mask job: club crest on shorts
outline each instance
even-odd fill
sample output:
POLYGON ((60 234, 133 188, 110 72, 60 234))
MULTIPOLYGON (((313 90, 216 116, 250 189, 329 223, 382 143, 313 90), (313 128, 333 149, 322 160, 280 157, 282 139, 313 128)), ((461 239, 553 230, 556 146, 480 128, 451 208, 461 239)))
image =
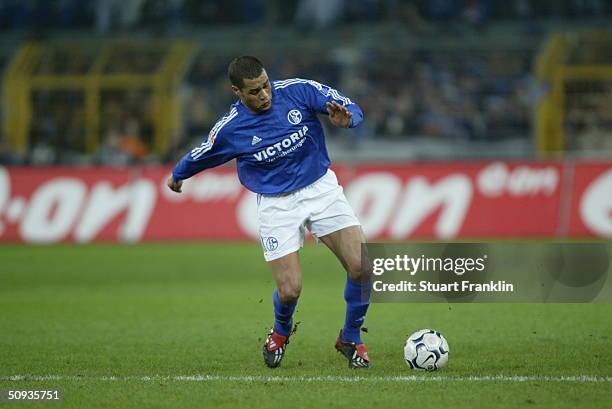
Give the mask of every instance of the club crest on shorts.
POLYGON ((268 251, 273 251, 277 249, 279 244, 277 239, 274 237, 268 237, 262 239, 264 246, 264 248, 268 251))
POLYGON ((287 115, 288 120, 291 124, 295 125, 299 124, 302 120, 302 115, 300 111, 296 109, 292 109, 294 110, 289 111, 287 115))

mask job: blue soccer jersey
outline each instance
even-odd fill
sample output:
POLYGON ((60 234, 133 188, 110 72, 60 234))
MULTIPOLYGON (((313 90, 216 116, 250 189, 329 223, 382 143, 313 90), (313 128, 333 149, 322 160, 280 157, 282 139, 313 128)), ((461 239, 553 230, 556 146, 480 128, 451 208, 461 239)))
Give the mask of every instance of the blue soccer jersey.
POLYGON ((358 105, 332 88, 312 80, 298 79, 272 81, 272 107, 261 113, 253 113, 239 101, 232 105, 230 111, 217 122, 203 142, 184 156, 174 168, 173 177, 176 181, 187 179, 202 170, 218 166, 233 159, 237 159, 237 170, 240 181, 248 189, 259 194, 276 194, 292 192, 311 184, 325 174, 330 164, 325 142, 325 135, 316 113, 327 113, 326 103, 335 101, 344 106, 352 113, 351 128, 361 124, 364 115, 358 105))

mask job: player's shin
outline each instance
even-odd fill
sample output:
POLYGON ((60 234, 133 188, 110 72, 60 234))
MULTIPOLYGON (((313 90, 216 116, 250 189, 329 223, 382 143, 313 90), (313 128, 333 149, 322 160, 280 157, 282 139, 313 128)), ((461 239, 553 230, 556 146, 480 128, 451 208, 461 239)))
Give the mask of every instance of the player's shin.
POLYGON ((360 329, 364 322, 370 302, 371 284, 369 281, 353 281, 347 273, 344 297, 347 305, 346 310, 345 323, 342 332, 342 340, 361 344, 360 329))
POLYGON ((273 301, 275 318, 274 329, 278 334, 285 336, 289 336, 291 332, 293 322, 292 317, 296 307, 297 303, 297 299, 290 303, 283 303, 280 299, 278 289, 275 289, 273 293, 273 301))

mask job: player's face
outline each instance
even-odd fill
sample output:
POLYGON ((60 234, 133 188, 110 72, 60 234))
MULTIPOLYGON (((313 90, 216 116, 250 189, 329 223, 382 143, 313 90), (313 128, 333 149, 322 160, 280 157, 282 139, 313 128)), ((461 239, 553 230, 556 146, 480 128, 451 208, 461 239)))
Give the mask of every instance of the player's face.
POLYGON ((259 113, 269 110, 272 105, 272 98, 271 85, 269 79, 265 70, 264 69, 259 77, 251 79, 243 79, 244 87, 240 88, 232 86, 233 91, 247 108, 253 112, 259 113))

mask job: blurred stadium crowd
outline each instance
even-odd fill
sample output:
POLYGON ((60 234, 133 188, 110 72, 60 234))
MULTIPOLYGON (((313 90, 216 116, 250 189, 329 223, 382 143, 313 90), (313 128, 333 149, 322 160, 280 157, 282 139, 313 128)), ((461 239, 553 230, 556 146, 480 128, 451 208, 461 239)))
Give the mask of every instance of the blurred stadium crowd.
MULTIPOLYGON (((298 58, 272 52, 262 56, 272 74, 279 78, 298 76, 313 78, 320 82, 334 85, 359 102, 367 115, 365 127, 359 130, 362 137, 374 136, 378 138, 402 139, 421 136, 453 140, 529 136, 530 107, 534 99, 529 90, 533 80, 530 67, 533 50, 464 51, 420 49, 399 50, 363 48, 355 51, 348 59, 333 53, 322 59, 319 53, 300 53, 298 58)), ((229 56, 210 57, 207 53, 203 53, 196 59, 187 81, 191 109, 188 116, 189 134, 197 134, 210 127, 218 113, 224 111, 234 98, 227 90, 226 67, 229 56)))
POLYGON ((605 0, 514 0, 506 1, 482 0, 364 0, 360 1, 338 0, 111 0, 83 1, 79 0, 0 0, 0 30, 27 29, 38 31, 47 29, 73 27, 93 29, 103 33, 115 28, 128 29, 139 27, 153 27, 157 29, 179 29, 185 25, 220 24, 258 24, 291 25, 296 23, 303 28, 318 28, 334 24, 362 22, 375 22, 383 20, 404 19, 414 22, 421 20, 417 29, 423 28, 430 22, 464 21, 476 25, 485 24, 491 20, 508 19, 557 18, 574 19, 611 16, 612 4, 605 0))
MULTIPOLYGON (((25 37, 47 38, 56 32, 77 29, 98 38, 145 31, 147 36, 189 36, 191 31, 210 26, 246 27, 259 32, 283 28, 294 29, 304 37, 298 48, 263 46, 257 52, 266 65, 272 78, 305 77, 335 86, 361 104, 368 120, 351 137, 350 144, 371 139, 398 141, 425 139, 443 141, 450 144, 460 141, 497 141, 516 138, 527 139, 532 136, 532 116, 543 87, 534 76, 534 62, 543 36, 540 22, 549 19, 605 21, 612 17, 612 2, 601 0, 513 0, 501 2, 489 0, 432 0, 428 1, 370 0, 355 2, 344 0, 303 0, 289 1, 239 0, 207 1, 177 0, 101 0, 86 2, 75 0, 34 1, 0 0, 0 35, 20 33, 25 37), (379 42, 360 44, 353 40, 351 30, 362 30, 369 24, 399 26, 414 39, 409 46, 379 42), (520 41, 500 46, 494 41, 472 49, 461 44, 464 34, 485 35, 488 25, 505 24, 528 34, 520 41), (335 37, 322 46, 308 34, 331 29, 335 37), (430 39, 440 36, 457 40, 452 43, 432 47, 430 39)), ((202 137, 235 99, 226 80, 226 66, 237 50, 218 47, 213 51, 204 46, 194 56, 182 84, 182 131, 173 137, 171 148, 166 155, 151 155, 153 113, 150 92, 137 90, 105 91, 101 97, 102 142, 95 155, 80 155, 84 150, 85 118, 83 94, 71 91, 37 91, 33 96, 34 118, 30 133, 30 148, 25 156, 11 152, 4 135, 0 135, 0 163, 48 164, 77 162, 111 164, 124 164, 145 160, 156 162, 169 160, 202 137)), ((39 74, 83 74, 92 66, 92 56, 75 48, 65 54, 57 53, 37 68, 39 74)), ((146 73, 155 71, 161 61, 155 52, 134 56, 129 53, 115 55, 106 71, 146 73)), ((579 128, 586 115, 583 104, 569 114, 579 128)), ((11 54, 0 52, 0 72, 7 65, 11 54)), ((343 132, 329 129, 341 138, 348 138, 343 132)))

